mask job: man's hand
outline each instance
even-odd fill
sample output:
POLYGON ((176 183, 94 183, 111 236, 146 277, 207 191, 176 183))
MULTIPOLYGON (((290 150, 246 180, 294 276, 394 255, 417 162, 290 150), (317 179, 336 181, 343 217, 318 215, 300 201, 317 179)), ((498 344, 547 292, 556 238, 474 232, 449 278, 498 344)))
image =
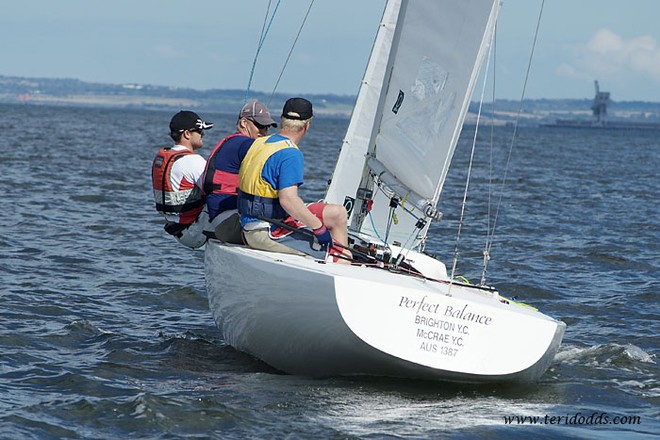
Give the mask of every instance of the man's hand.
POLYGON ((313 232, 318 241, 320 245, 327 245, 329 248, 333 246, 333 242, 332 237, 329 231, 326 226, 322 224, 319 228, 313 230, 313 232))

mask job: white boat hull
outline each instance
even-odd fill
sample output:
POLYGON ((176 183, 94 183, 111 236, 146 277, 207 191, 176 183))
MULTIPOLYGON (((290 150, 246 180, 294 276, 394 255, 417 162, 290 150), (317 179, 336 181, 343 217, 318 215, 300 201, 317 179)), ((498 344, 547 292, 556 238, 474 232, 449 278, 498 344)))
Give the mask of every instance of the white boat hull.
POLYGON ((563 337, 565 324, 540 313, 532 308, 507 301, 495 294, 472 287, 459 286, 370 267, 327 264, 309 258, 266 252, 209 241, 205 253, 206 284, 211 312, 226 341, 236 349, 250 354, 286 373, 317 377, 344 375, 370 375, 422 379, 474 382, 535 381, 544 373, 551 363, 563 337))

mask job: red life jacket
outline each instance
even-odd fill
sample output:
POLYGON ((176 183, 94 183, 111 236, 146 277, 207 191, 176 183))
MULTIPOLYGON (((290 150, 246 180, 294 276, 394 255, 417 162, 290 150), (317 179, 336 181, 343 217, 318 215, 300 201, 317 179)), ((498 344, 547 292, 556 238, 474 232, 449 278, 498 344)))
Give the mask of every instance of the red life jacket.
POLYGON ((215 158, 225 142, 230 139, 239 136, 246 136, 240 133, 234 133, 220 140, 209 155, 206 166, 203 188, 203 195, 214 194, 219 194, 236 195, 238 186, 238 174, 216 169, 215 164, 215 158))
POLYGON ((179 224, 191 224, 196 220, 199 214, 203 209, 205 201, 203 195, 200 190, 196 187, 189 189, 174 191, 172 186, 171 177, 171 173, 172 167, 175 161, 186 155, 195 153, 189 150, 174 150, 171 148, 163 148, 158 153, 153 162, 152 169, 152 179, 156 209, 160 213, 166 215, 179 215, 179 224))

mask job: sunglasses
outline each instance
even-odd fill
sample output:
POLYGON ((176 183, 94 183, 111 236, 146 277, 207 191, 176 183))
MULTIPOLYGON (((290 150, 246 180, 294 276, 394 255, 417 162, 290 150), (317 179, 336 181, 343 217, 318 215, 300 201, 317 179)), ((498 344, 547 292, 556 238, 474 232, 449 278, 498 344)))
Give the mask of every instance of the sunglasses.
POLYGON ((260 124, 253 119, 247 119, 251 122, 260 130, 267 130, 269 127, 269 125, 264 125, 260 124))
POLYGON ((204 137, 204 133, 202 129, 194 128, 190 128, 192 129, 184 129, 177 131, 180 133, 182 133, 186 131, 192 132, 196 132, 200 134, 200 136, 204 137))

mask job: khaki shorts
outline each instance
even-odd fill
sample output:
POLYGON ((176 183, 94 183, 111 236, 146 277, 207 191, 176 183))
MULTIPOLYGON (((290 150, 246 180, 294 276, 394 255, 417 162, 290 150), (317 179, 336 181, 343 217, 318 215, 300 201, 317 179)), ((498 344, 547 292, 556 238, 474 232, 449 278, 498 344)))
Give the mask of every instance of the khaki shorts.
POLYGON ((243 234, 248 245, 253 248, 268 251, 275 252, 298 255, 305 255, 305 254, 281 244, 271 239, 267 228, 248 231, 244 230, 243 234))

